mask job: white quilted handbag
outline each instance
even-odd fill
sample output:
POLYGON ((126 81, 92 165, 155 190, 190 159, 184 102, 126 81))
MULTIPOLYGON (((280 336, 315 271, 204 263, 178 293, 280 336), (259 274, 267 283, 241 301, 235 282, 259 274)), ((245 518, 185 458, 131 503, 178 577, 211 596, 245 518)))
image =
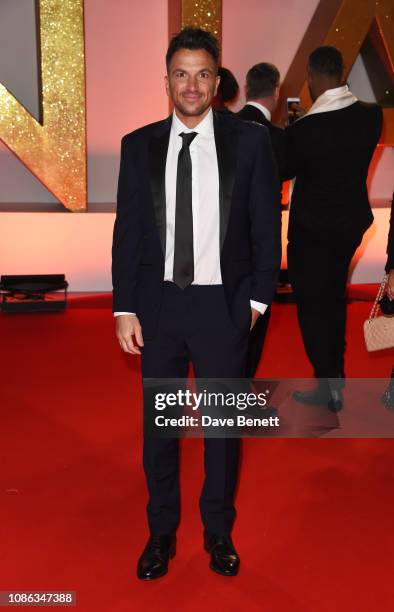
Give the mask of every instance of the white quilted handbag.
POLYGON ((383 297, 388 277, 386 274, 381 284, 375 301, 370 313, 368 320, 365 321, 363 327, 366 346, 368 351, 376 351, 394 347, 394 316, 378 315, 379 307, 378 301, 383 297))

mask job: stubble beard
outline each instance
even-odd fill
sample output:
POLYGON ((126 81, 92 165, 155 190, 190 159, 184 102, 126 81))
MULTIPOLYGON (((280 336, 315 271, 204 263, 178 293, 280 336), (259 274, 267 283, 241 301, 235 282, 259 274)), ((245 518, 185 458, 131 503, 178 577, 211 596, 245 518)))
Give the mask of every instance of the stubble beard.
POLYGON ((203 115, 206 110, 210 107, 211 103, 212 102, 207 102, 198 107, 194 109, 191 109, 186 106, 183 105, 178 103, 174 104, 175 109, 185 116, 192 117, 197 117, 203 115))
POLYGON ((202 115, 211 105, 212 100, 203 100, 200 105, 194 108, 190 108, 187 104, 182 104, 182 98, 174 101, 174 105, 175 109, 185 116, 190 117, 197 117, 202 115))

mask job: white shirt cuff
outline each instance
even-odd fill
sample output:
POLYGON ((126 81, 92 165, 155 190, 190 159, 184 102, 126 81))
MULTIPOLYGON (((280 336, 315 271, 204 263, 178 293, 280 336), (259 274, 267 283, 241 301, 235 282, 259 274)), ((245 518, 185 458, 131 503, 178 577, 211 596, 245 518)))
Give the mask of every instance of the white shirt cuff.
MULTIPOLYGON (((252 308, 253 308, 262 314, 264 314, 268 306, 266 304, 254 301, 255 300, 250 300, 250 304, 252 308)), ((114 317, 116 317, 122 315, 136 315, 136 313, 126 312, 115 312, 113 313, 114 317)))
POLYGON ((264 314, 268 306, 266 304, 254 301, 255 300, 250 300, 250 304, 252 308, 253 308, 262 314, 264 314))

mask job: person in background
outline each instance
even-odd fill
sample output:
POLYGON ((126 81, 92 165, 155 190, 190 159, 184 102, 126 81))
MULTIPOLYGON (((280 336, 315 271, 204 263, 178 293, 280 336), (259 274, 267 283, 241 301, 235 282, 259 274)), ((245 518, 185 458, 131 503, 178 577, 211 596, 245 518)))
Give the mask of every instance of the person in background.
POLYGON ((296 297, 298 319, 306 351, 319 384, 312 392, 295 391, 294 398, 300 403, 324 405, 335 413, 341 409, 343 400, 346 311, 346 285, 351 260, 373 218, 366 183, 369 165, 382 130, 382 109, 376 104, 369 104, 359 101, 343 83, 344 67, 341 52, 333 46, 323 46, 314 50, 308 58, 307 78, 313 105, 307 113, 286 129, 287 143, 287 178, 296 177, 290 208, 288 235, 288 261, 289 277, 296 297))
POLYGON ((239 119, 257 122, 268 129, 278 168, 280 178, 282 181, 285 168, 286 154, 286 140, 284 130, 272 123, 272 115, 277 106, 280 92, 280 75, 279 70, 272 64, 263 62, 253 66, 247 73, 245 86, 246 104, 236 115, 239 119))
MULTIPOLYGON (((387 292, 389 303, 387 305, 387 314, 394 315, 394 193, 391 205, 390 227, 389 231, 387 249, 387 260, 385 270, 388 275, 387 292)), ((394 409, 394 366, 391 373, 391 381, 387 389, 382 397, 382 400, 386 407, 390 409, 394 409)), ((386 313, 386 308, 382 307, 383 312, 386 313)))
POLYGON ((389 276, 388 281, 388 293, 390 298, 394 300, 394 194, 391 205, 390 227, 389 230, 387 249, 387 260, 385 270, 389 276))
POLYGON ((229 69, 222 67, 218 67, 218 76, 221 77, 216 95, 213 100, 212 105, 213 109, 217 112, 231 114, 233 113, 227 106, 236 102, 239 95, 239 85, 233 73, 229 69))
MULTIPOLYGON (((264 126, 268 129, 279 173, 281 180, 285 166, 285 131, 271 123, 271 116, 277 105, 280 91, 280 74, 277 68, 269 63, 260 63, 253 66, 248 72, 246 78, 245 91, 247 103, 236 115, 239 119, 256 122, 264 126)), ((246 371, 246 376, 251 378, 255 376, 260 361, 271 313, 271 306, 258 320, 250 334, 246 371)))

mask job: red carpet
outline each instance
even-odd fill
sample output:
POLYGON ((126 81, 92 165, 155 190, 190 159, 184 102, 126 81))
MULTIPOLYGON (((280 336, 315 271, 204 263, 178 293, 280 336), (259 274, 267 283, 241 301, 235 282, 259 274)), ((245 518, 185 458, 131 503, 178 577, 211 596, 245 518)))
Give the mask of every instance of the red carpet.
MULTIPOLYGON (((202 549, 202 529, 198 512, 198 498, 202 475, 202 440, 187 440, 183 443, 182 462, 183 519, 178 535, 178 551, 167 577, 151 583, 140 583, 135 576, 136 560, 147 538, 144 508, 146 497, 141 461, 141 395, 138 360, 121 354, 114 336, 108 297, 73 299, 65 314, 0 316, 1 352, 1 425, 0 590, 77 590, 77 610, 84 612, 122 612, 146 610, 208 610, 282 612, 391 611, 394 544, 393 523, 394 489, 394 440, 244 440, 242 473, 237 500, 239 515, 233 535, 242 560, 241 573, 235 580, 215 575, 208 568, 208 556, 202 549)), ((302 347, 293 305, 275 306, 259 376, 308 376, 312 373, 302 347)), ((356 377, 388 377, 394 360, 393 351, 367 355, 362 339, 362 323, 369 311, 370 303, 352 303, 349 307, 347 374, 356 377)))

